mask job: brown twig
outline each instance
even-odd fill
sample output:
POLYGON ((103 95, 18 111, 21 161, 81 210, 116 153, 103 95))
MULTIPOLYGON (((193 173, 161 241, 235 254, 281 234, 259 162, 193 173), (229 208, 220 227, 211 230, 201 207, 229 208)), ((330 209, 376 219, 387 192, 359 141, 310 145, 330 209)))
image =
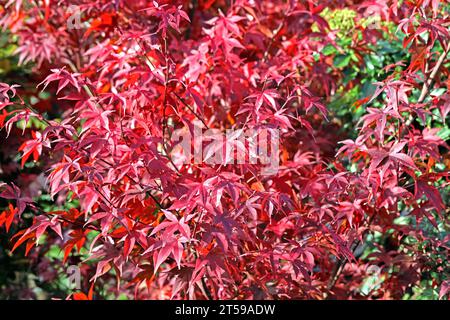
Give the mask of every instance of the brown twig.
POLYGON ((432 86, 438 73, 441 66, 445 60, 450 50, 450 41, 445 48, 444 46, 444 51, 443 51, 435 65, 426 81, 424 83, 422 87, 421 93, 417 102, 421 103, 424 101, 432 86))

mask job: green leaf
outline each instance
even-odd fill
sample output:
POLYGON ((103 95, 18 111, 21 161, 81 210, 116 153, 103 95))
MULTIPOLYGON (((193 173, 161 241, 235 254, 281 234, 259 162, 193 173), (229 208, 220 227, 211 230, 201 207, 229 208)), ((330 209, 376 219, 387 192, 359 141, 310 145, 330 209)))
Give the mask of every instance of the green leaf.
POLYGON ((343 68, 347 66, 349 63, 351 59, 352 58, 348 55, 337 55, 334 60, 334 63, 335 67, 339 68, 343 68))
POLYGON ((450 137, 450 128, 446 127, 444 128, 437 133, 437 137, 438 136, 444 140, 445 141, 449 139, 450 137))
POLYGON ((327 45, 323 48, 322 53, 326 56, 328 56, 333 54, 337 52, 336 48, 334 46, 330 45, 327 45))

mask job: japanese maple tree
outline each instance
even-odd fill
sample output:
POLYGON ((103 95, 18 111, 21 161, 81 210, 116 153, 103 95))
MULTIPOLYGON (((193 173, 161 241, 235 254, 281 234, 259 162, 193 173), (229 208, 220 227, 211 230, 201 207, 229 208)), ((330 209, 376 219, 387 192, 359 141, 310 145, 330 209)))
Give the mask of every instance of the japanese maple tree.
MULTIPOLYGON (((0 118, 2 146, 20 140, 10 153, 21 154, 15 169, 32 178, 4 179, 0 184, 0 196, 5 201, 0 223, 10 238, 10 249, 15 255, 20 248, 37 259, 55 244, 62 251, 61 267, 76 263, 81 269, 83 287, 69 296, 76 299, 102 298, 97 283, 109 284, 110 293, 140 299, 350 299, 372 298, 397 299, 410 295, 426 274, 433 276, 432 288, 445 298, 449 287, 448 260, 449 239, 448 202, 450 158, 448 152, 450 97, 449 85, 450 9, 448 1, 431 0, 341 1, 254 1, 248 0, 134 1, 1 1, 0 25, 16 40, 19 63, 32 66, 29 82, 0 83, 0 118), (279 134, 278 171, 266 174, 263 163, 215 163, 186 161, 172 136, 181 129, 191 133, 199 127, 203 130, 278 130, 279 134), (370 59, 385 42, 397 42, 402 59, 390 61, 387 56, 375 67, 370 59), (36 202, 36 192, 48 192, 55 206, 49 211, 36 202), (28 181, 38 178, 45 181, 38 187, 28 181), (348 14, 339 22, 336 17, 338 12, 348 14), (66 202, 75 203, 71 208, 63 207, 66 202), (368 82, 370 70, 377 71, 368 82), (342 99, 353 100, 348 107, 342 99)), ((250 147, 243 143, 238 151, 244 152, 250 147)))

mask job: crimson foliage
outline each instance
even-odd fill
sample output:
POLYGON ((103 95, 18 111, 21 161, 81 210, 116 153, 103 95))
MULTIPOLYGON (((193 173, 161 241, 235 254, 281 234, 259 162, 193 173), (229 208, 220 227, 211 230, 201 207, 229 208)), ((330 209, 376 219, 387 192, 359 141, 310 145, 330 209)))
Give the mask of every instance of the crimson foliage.
POLYGON ((284 1, 216 0, 176 1, 6 1, 1 8, 0 24, 17 38, 20 63, 33 63, 33 82, 38 89, 51 94, 49 104, 57 105, 57 110, 43 109, 29 98, 44 100, 34 88, 0 83, 0 126, 14 138, 24 132, 26 139, 19 148, 25 173, 32 168, 47 169, 48 191, 59 202, 79 200, 79 208, 46 211, 33 201, 28 183, 2 182, 0 196, 9 202, 0 219, 7 232, 12 225, 21 225, 22 215, 28 211, 34 217, 31 224, 17 231, 12 238, 12 251, 24 244, 28 253, 45 234, 44 246, 55 244, 63 248, 63 263, 81 254, 87 259, 80 262, 85 288, 73 298, 93 298, 95 283, 113 275, 117 287, 110 290, 138 298, 212 299, 361 298, 365 296, 400 299, 423 280, 424 273, 436 272, 432 285, 444 297, 448 288, 448 207, 440 192, 448 192, 448 147, 441 133, 448 129, 446 121, 450 108, 448 53, 450 46, 448 2, 436 0, 394 1, 284 1), (194 125, 219 130, 276 129, 280 130, 279 171, 264 175, 262 163, 229 164, 187 163, 171 138, 176 129, 194 130, 194 125), (379 66, 379 78, 372 95, 354 100, 352 109, 364 110, 354 133, 343 133, 337 113, 326 106, 367 79, 367 56, 375 51, 380 40, 401 41, 405 60, 379 66), (351 27, 331 26, 326 13, 345 9, 353 12, 351 27), (372 277, 375 265, 377 284, 364 294, 367 279, 372 277), (350 80, 348 70, 357 71, 350 80))

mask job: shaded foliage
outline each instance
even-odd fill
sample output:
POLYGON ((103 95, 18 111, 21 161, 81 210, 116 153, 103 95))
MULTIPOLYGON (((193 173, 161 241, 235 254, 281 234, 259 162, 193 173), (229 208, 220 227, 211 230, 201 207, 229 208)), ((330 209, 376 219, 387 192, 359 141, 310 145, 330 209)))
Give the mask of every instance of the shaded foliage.
MULTIPOLYGON (((449 74, 449 4, 445 1, 255 1, 7 1, 2 5, 0 24, 14 39, 19 63, 28 67, 27 77, 7 78, 0 85, 0 123, 2 130, 1 214, 3 261, 28 254, 41 288, 61 298, 216 299, 435 298, 448 296, 448 180, 450 161, 448 152, 449 74), (262 175, 263 164, 186 164, 171 138, 176 129, 193 130, 193 125, 219 129, 280 129, 280 168, 276 174, 262 175), (75 293, 63 280, 67 265, 80 265, 83 288, 75 293)), ((20 297, 38 297, 34 291, 20 297)))

